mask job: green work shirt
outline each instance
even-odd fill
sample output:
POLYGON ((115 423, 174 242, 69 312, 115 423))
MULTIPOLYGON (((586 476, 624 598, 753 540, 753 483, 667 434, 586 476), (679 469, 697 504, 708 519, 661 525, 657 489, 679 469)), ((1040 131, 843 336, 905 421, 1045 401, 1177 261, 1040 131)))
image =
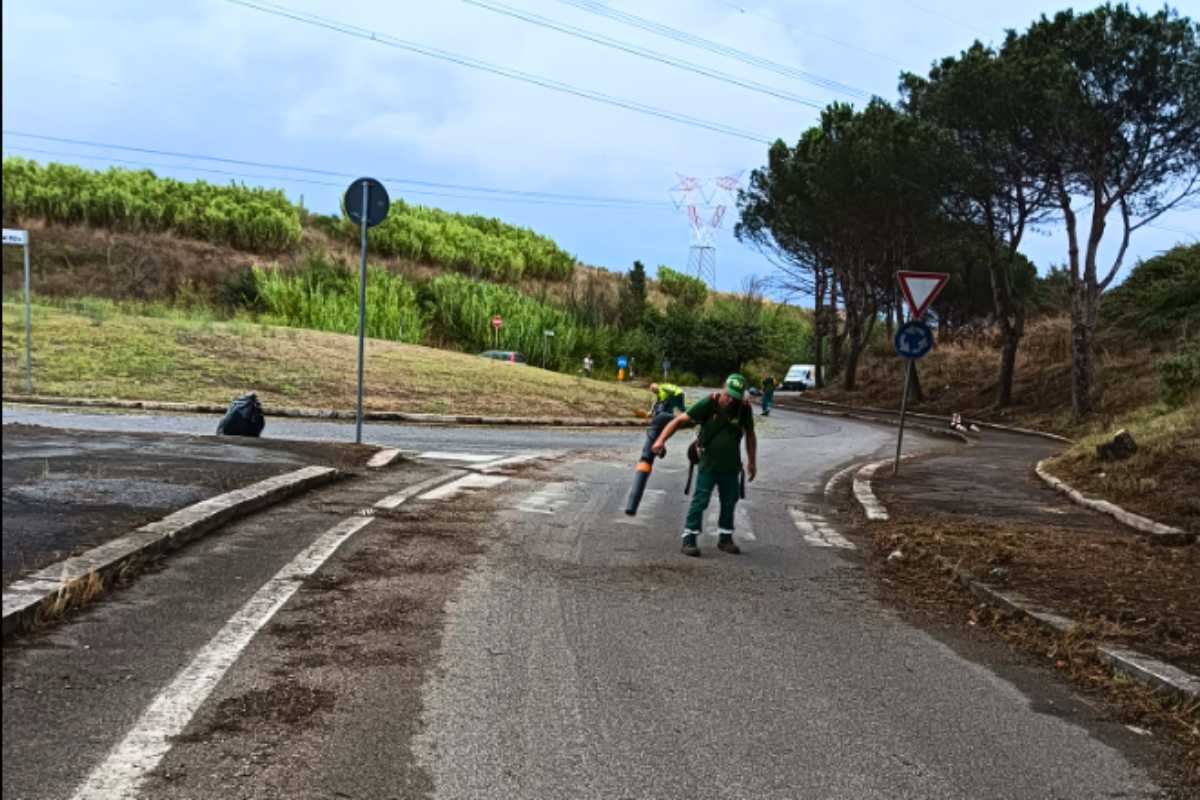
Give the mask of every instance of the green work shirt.
POLYGON ((762 388, 765 395, 772 395, 775 389, 775 382, 773 378, 769 376, 763 380, 762 388))
POLYGON ((755 428, 751 407, 743 402, 737 402, 726 410, 721 409, 719 403, 710 396, 706 396, 691 406, 686 412, 688 416, 700 429, 699 437, 703 453, 700 463, 701 468, 714 471, 735 472, 741 468, 740 447, 742 436, 755 428))

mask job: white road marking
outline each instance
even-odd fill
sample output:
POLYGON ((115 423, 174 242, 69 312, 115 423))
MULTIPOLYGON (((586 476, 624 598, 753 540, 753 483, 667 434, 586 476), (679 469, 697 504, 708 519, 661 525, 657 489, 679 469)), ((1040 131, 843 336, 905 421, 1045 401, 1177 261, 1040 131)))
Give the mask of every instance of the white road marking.
POLYGON ((867 464, 859 469, 854 478, 853 491, 856 498, 862 506, 868 519, 882 521, 889 519, 887 510, 874 494, 871 488, 870 478, 878 468, 893 463, 889 460, 884 460, 867 464))
POLYGON ((539 451, 504 457, 469 467, 485 473, 490 473, 508 467, 515 466, 537 460, 553 458, 561 454, 553 451, 539 451))
POLYGON ((648 520, 652 519, 654 510, 662 501, 666 493, 664 489, 645 489, 638 511, 638 515, 630 516, 623 513, 613 521, 617 524, 645 526, 648 520))
POLYGON ((503 454, 489 454, 433 451, 421 452, 417 457, 421 459, 430 460, 434 460, 457 461, 476 464, 485 462, 494 461, 503 457, 503 454))
POLYGON ((254 636, 300 587, 300 580, 312 574, 351 536, 374 520, 370 517, 354 517, 343 521, 323 534, 258 590, 255 594, 153 701, 122 740, 94 770, 73 795, 74 800, 100 800, 135 797, 147 775, 170 749, 173 737, 181 733, 193 716, 254 636))
POLYGON ((393 448, 378 450, 368 461, 366 465, 369 468, 378 468, 389 465, 393 461, 400 455, 401 450, 393 448))
POLYGON ((385 497, 374 504, 374 508, 389 509, 394 509, 421 492, 432 488, 446 482, 460 473, 456 471, 442 473, 433 477, 404 488, 393 494, 385 497))
POLYGON ((835 547, 845 549, 856 549, 855 545, 847 540, 824 520, 820 515, 806 512, 796 507, 789 507, 788 511, 792 518, 795 526, 801 533, 805 541, 811 545, 821 547, 835 547))
MULTIPOLYGON (((741 502, 735 507, 734 522, 735 527, 734 540, 757 541, 746 507, 741 502)), ((711 500, 704 519, 704 527, 701 535, 701 539, 716 539, 718 535, 719 503, 718 498, 714 496, 711 500)))
POLYGON ((560 509, 568 504, 568 496, 567 484, 563 482, 551 482, 536 492, 523 499, 516 507, 519 511, 552 515, 557 513, 560 509))
POLYGON ((420 500, 432 501, 445 499, 468 490, 492 488, 505 482, 509 479, 504 476, 499 476, 476 474, 470 474, 465 476, 419 496, 420 500))

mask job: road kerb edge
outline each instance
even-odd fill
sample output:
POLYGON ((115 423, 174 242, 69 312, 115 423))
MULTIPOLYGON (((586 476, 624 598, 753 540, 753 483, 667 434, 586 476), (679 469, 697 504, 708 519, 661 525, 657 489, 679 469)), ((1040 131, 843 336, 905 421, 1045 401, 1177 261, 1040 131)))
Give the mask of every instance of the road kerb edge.
POLYGON ((335 468, 310 466, 274 477, 201 501, 78 555, 42 569, 10 585, 3 592, 2 637, 6 638, 29 625, 42 609, 54 604, 56 597, 93 574, 105 582, 133 560, 149 558, 168 552, 205 535, 231 521, 315 487, 331 482, 341 474, 335 468))
MULTIPOLYGON (((454 415, 391 411, 365 411, 363 416, 366 421, 389 421, 436 425, 468 425, 580 427, 642 427, 646 425, 645 420, 637 418, 619 418, 597 419, 554 417, 492 417, 477 415, 454 415)), ((185 413, 224 414, 227 407, 215 404, 92 398, 65 398, 31 395, 17 395, 5 394, 0 397, 0 402, 27 405, 120 409, 185 413)), ((270 407, 263 410, 268 417, 313 419, 355 419, 355 412, 332 409, 314 409, 290 407, 270 407)))
POLYGON ((1042 480, 1076 504, 1113 517, 1124 525, 1151 536, 1152 540, 1164 544, 1190 544, 1196 541, 1196 534, 1163 524, 1128 511, 1106 500, 1089 498, 1062 480, 1050 474, 1046 468, 1047 458, 1036 463, 1035 471, 1042 480))
MULTIPOLYGON (((1176 667, 1131 650, 1104 645, 1097 645, 1098 657, 1118 672, 1150 688, 1188 699, 1200 699, 1200 678, 1176 667)), ((1016 592, 1000 590, 974 578, 968 571, 951 564, 949 560, 939 556, 936 561, 944 569, 951 572, 957 582, 979 599, 1018 615, 1030 618, 1045 630, 1055 634, 1069 634, 1079 626, 1077 622, 1050 610, 1016 592)))

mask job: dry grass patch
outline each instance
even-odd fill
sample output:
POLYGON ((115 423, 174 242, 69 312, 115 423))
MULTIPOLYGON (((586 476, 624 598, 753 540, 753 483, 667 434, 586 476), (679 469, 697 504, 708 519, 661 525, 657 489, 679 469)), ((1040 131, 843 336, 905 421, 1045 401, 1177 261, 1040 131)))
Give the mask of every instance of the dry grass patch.
MULTIPOLYGON (((136 316, 104 301, 88 301, 69 309, 34 306, 33 349, 35 391, 42 395, 224 403, 247 390, 256 390, 266 405, 353 408, 355 397, 356 338, 347 335, 181 316, 136 316)), ((513 416, 631 417, 646 405, 646 394, 633 387, 561 374, 527 366, 513 366, 467 354, 378 340, 368 340, 365 393, 366 408, 410 412, 513 416)), ((5 383, 16 386, 23 369, 23 312, 19 303, 3 304, 3 367, 5 383)))
POLYGON ((1086 436, 1061 455, 1051 460, 1048 465, 1050 472, 1087 495, 1101 497, 1152 519, 1193 532, 1200 532, 1200 399, 1164 414, 1161 409, 1147 408, 1127 419, 1120 425, 1131 432, 1139 448, 1132 457, 1119 461, 1100 461, 1095 446, 1109 439, 1116 429, 1086 436))
MULTIPOLYGON (((1070 388, 1070 321, 1063 316, 1030 322, 1018 353, 1011 407, 994 409, 1000 358, 999 340, 989 336, 953 343, 942 343, 918 363, 924 400, 910 404, 912 410, 948 416, 953 412, 996 423, 1027 426, 1074 437, 1107 429, 1129 413, 1158 400, 1160 384, 1155 362, 1161 355, 1149 344, 1113 335, 1100 335, 1095 348, 1095 414, 1081 426, 1072 420, 1070 388)), ((820 399, 899 409, 904 363, 893 352, 889 341, 886 346, 863 353, 856 392, 844 392, 838 384, 812 394, 820 399)))

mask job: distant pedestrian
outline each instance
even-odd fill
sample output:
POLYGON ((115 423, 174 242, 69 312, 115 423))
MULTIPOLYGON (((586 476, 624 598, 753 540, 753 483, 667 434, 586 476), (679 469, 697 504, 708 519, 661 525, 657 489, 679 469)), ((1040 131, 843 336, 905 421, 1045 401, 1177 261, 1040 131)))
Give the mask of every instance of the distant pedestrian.
POLYGON ((695 444, 698 449, 699 473, 682 535, 682 553, 694 557, 700 556, 698 537, 701 532, 703 518, 715 486, 719 494, 718 549, 731 554, 738 554, 741 550, 733 540, 736 506, 741 494, 742 463, 741 458, 741 442, 745 437, 747 458, 745 470, 752 482, 756 475, 757 444, 752 411, 745 399, 746 381, 741 374, 732 374, 726 380, 723 390, 701 399, 666 425, 652 446, 653 452, 662 454, 667 441, 681 426, 694 422, 700 428, 695 444))
POLYGON ((583 359, 583 371, 586 377, 591 378, 594 364, 592 357, 589 352, 583 359))
POLYGON ((668 358, 664 358, 662 362, 662 369, 663 379, 667 380, 671 364, 668 358))
POLYGON ((768 416, 773 405, 774 395, 776 384, 775 379, 770 374, 763 379, 762 384, 763 397, 761 403, 763 416, 768 416))

